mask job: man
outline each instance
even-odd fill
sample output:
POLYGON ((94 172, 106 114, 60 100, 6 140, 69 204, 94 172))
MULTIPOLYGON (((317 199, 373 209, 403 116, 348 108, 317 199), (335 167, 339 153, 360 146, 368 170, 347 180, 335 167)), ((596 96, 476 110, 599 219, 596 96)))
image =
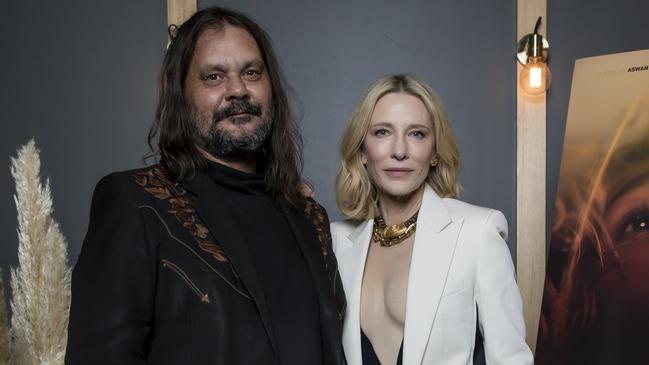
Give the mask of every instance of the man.
POLYGON ((145 169, 110 174, 97 184, 93 199, 88 232, 72 279, 72 296, 66 364, 342 364, 341 325, 345 304, 324 209, 301 194, 301 144, 290 111, 278 65, 267 34, 243 14, 219 8, 208 8, 197 13, 178 29, 164 60, 158 109, 148 142, 157 136, 159 164, 145 169))

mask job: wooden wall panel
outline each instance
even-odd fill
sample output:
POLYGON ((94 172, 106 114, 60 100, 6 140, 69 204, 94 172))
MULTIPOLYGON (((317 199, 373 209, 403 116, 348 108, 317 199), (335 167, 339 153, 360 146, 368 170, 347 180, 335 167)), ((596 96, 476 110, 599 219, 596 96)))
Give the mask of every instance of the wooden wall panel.
POLYGON ((197 0, 168 0, 167 5, 168 25, 174 24, 179 26, 192 15, 197 11, 197 0))
MULTIPOLYGON (((530 96, 524 93, 518 82, 518 74, 521 68, 520 63, 517 68, 517 235, 517 277, 523 300, 525 321, 527 330, 527 340, 534 352, 535 349, 545 276, 546 250, 546 95, 530 96)), ((538 16, 543 16, 540 34, 547 36, 546 0, 518 0, 517 17, 517 40, 527 34, 532 33, 538 16)))

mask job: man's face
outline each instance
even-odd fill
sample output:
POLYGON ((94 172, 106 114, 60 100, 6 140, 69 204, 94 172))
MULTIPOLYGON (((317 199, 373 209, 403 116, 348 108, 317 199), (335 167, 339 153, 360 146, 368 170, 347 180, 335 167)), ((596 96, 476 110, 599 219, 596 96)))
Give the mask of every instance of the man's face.
POLYGON ((231 157, 250 155, 259 149, 270 132, 272 120, 271 104, 272 94, 270 80, 257 44, 253 37, 244 29, 225 24, 221 29, 207 29, 198 38, 193 57, 185 81, 185 94, 192 106, 195 120, 198 131, 203 140, 201 147, 214 156, 231 157))

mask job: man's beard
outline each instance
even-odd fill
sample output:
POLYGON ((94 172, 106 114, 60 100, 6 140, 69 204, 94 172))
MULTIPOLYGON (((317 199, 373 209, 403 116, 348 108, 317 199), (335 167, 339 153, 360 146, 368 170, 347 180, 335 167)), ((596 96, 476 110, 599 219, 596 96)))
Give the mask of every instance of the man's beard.
POLYGON ((232 101, 228 106, 214 111, 211 117, 209 129, 202 137, 203 143, 203 147, 207 152, 216 157, 231 158, 237 158, 250 156, 260 152, 271 130, 271 116, 263 112, 261 106, 244 99, 232 101), (260 118, 260 123, 251 132, 236 136, 226 130, 218 127, 220 123, 231 123, 238 124, 253 123, 250 116, 256 116, 260 118), (249 115, 234 116, 234 114, 245 113, 249 115))

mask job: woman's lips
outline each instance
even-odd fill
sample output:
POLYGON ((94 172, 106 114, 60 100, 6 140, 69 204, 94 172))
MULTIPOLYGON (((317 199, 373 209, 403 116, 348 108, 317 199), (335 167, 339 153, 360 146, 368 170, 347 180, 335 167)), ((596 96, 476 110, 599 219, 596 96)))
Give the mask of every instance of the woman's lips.
POLYGON ((391 177, 397 178, 407 176, 414 171, 413 169, 405 168, 387 168, 389 169, 384 169, 385 174, 391 177))

